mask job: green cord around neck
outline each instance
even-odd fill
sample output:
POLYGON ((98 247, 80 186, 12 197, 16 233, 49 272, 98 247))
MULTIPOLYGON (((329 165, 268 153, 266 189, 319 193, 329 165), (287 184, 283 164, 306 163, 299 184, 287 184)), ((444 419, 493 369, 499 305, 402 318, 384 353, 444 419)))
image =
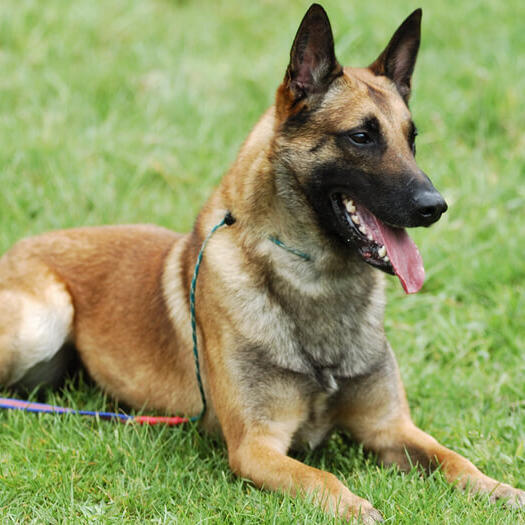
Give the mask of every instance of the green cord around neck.
POLYGON ((275 244, 286 251, 295 255, 307 261, 311 261, 312 260, 311 256, 301 251, 286 245, 276 237, 274 236, 269 236, 268 239, 275 244))
POLYGON ((221 221, 213 227, 203 242, 200 249, 196 262, 190 288, 190 309, 191 325, 193 345, 193 349, 196 377, 199 389, 203 407, 199 415, 191 417, 189 420, 194 422, 200 420, 205 414, 207 406, 201 375, 200 365, 198 351, 197 330, 196 319, 195 296, 197 280, 205 248, 210 239, 218 229, 225 225, 231 226, 236 221, 229 211, 228 211, 221 221))
MULTIPOLYGON (((202 409, 199 415, 191 417, 190 421, 196 422, 202 418, 206 412, 207 404, 202 380, 198 350, 196 315, 195 299, 197 280, 205 248, 208 242, 218 229, 225 225, 230 226, 235 223, 236 220, 229 211, 228 211, 221 221, 213 227, 202 243, 200 250, 197 257, 190 288, 190 312, 194 360, 196 377, 202 402, 202 409)), ((268 239, 279 247, 290 253, 299 257, 306 261, 311 261, 312 259, 309 255, 286 245, 275 236, 269 236, 268 239)))

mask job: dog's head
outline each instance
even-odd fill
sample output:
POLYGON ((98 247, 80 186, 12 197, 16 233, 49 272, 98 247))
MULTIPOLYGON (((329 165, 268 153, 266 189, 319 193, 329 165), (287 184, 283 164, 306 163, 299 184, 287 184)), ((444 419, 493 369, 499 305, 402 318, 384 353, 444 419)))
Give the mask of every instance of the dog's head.
POLYGON ((315 3, 307 12, 300 26, 291 49, 289 66, 276 96, 276 114, 277 122, 275 140, 279 161, 304 192, 322 229, 340 243, 357 250, 366 262, 384 271, 397 274, 407 292, 417 291, 423 283, 424 271, 418 250, 405 232, 404 227, 428 226, 437 221, 447 208, 445 201, 415 161, 415 140, 417 132, 408 107, 411 88, 411 81, 420 41, 421 10, 414 11, 400 26, 383 52, 368 68, 343 68, 335 57, 333 37, 329 21, 323 8, 315 3))

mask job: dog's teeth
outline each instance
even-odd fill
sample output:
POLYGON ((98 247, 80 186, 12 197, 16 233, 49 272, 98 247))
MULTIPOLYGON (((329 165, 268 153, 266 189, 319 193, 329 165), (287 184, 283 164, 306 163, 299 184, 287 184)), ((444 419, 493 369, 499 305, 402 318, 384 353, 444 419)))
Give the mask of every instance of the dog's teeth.
POLYGON ((367 238, 369 241, 373 241, 373 239, 372 235, 368 234, 367 233, 367 238))
POLYGON ((365 235, 367 234, 367 231, 365 226, 363 225, 362 224, 359 228, 360 232, 365 235))
POLYGON ((356 215, 351 215, 351 218, 354 223, 358 225, 360 224, 360 220, 358 216, 356 215))
POLYGON ((385 246, 381 246, 378 251, 378 256, 382 258, 386 256, 386 250, 385 246))
POLYGON ((383 258, 384 262, 387 262, 387 264, 390 260, 388 256, 384 256, 383 258))
POLYGON ((356 208, 352 200, 349 200, 345 201, 346 210, 350 213, 355 213, 356 209, 356 208))

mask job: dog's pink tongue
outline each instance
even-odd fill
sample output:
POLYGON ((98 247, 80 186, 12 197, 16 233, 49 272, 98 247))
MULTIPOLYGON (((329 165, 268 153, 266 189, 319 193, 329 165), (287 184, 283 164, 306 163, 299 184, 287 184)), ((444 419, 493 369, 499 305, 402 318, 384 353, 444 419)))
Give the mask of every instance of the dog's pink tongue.
POLYGON ((419 292, 424 282, 425 275, 422 258, 417 247, 404 229, 390 227, 381 221, 371 213, 359 207, 358 212, 365 221, 367 227, 376 241, 385 246, 386 251, 394 270, 407 294, 419 292))
POLYGON ((386 250, 394 270, 407 294, 418 292, 421 288, 425 279, 425 275, 422 258, 417 247, 404 229, 391 227, 378 221, 378 225, 382 233, 386 250))

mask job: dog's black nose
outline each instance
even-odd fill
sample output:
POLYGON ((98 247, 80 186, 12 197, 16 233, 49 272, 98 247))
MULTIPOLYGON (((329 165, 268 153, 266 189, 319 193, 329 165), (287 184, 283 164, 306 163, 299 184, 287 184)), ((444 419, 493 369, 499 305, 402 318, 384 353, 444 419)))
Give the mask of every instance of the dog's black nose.
POLYGON ((442 214, 448 209, 448 205, 439 192, 435 191, 427 191, 418 192, 414 199, 416 206, 416 212, 421 223, 421 225, 428 226, 439 220, 442 214))

